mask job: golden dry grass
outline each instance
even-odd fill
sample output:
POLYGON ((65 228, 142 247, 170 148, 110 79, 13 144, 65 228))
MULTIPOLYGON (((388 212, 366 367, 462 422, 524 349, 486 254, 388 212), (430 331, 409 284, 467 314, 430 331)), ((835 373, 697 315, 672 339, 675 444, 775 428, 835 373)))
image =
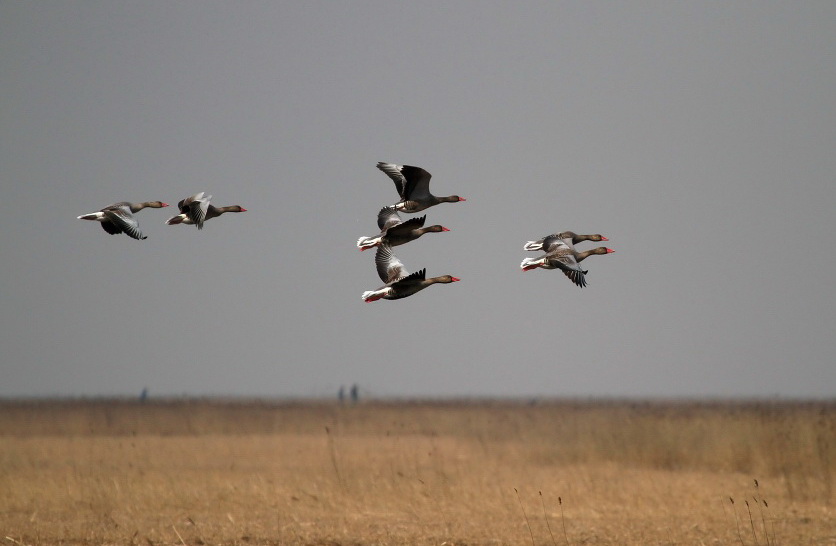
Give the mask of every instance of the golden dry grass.
POLYGON ((220 401, 172 401, 143 404, 126 401, 0 402, 0 539, 9 545, 168 544, 506 544, 513 545, 610 544, 737 544, 756 545, 836 544, 833 466, 836 462, 836 405, 829 403, 685 403, 577 402, 363 403, 353 407, 326 403, 284 403, 220 401))

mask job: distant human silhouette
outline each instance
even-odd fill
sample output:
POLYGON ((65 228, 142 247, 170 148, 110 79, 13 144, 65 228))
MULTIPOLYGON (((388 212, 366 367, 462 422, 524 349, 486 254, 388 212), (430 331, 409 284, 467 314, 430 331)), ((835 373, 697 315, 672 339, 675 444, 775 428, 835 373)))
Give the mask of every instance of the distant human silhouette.
POLYGON ((350 395, 351 397, 352 403, 357 403, 359 399, 359 390, 357 384, 353 384, 350 391, 350 395))
POLYGON ((141 403, 145 403, 147 401, 148 395, 148 388, 144 388, 141 393, 139 399, 141 403))

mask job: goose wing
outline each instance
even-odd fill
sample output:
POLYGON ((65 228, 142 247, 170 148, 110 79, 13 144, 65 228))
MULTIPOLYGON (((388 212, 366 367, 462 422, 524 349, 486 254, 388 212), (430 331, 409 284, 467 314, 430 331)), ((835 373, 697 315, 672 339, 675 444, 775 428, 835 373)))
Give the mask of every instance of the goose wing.
POLYGON ((205 192, 200 192, 192 196, 185 198, 178 203, 178 207, 182 213, 186 215, 199 229, 202 229, 204 222, 207 218, 209 203, 212 197, 211 195, 206 195, 205 192))
POLYGON ((380 245, 377 249, 375 257, 375 263, 378 274, 382 281, 387 284, 409 275, 409 273, 403 264, 394 254, 388 245, 380 245))
POLYGON ((138 224, 136 220, 128 207, 108 207, 102 211, 107 218, 107 222, 102 222, 102 226, 108 233, 115 234, 120 232, 124 232, 129 236, 137 240, 146 239, 146 238, 139 229, 138 224))
POLYGON ((429 186, 431 174, 422 168, 418 167, 404 165, 401 170, 402 174, 406 180, 406 197, 410 199, 419 199, 430 196, 429 186))
POLYGON ((378 215, 378 226, 381 231, 385 231, 395 225, 399 224, 403 221, 393 206, 386 206, 381 209, 378 215))
POLYGON ((587 286, 585 279, 585 275, 588 271, 583 270, 579 271, 563 269, 564 275, 572 281, 576 285, 581 288, 587 286))
POLYGON ((387 174, 394 182, 402 200, 412 199, 416 197, 425 196, 429 196, 429 184, 431 176, 427 171, 422 168, 406 165, 398 165, 390 163, 379 162, 376 167, 387 174))
MULTIPOLYGON (((390 285, 397 293, 398 289, 410 288, 420 284, 426 279, 426 268, 422 269, 397 280, 390 285)), ((413 294, 415 291, 405 290, 402 297, 413 294)))
POLYGON ((587 271, 583 270, 578 263, 574 255, 568 247, 561 248, 548 254, 547 258, 550 264, 559 269, 575 284, 581 288, 586 286, 585 275, 587 271))
POLYGON ((122 233, 123 230, 114 223, 109 220, 105 219, 100 222, 101 226, 107 233, 112 234, 117 234, 122 233))
POLYGON ((401 171, 402 166, 390 163, 382 162, 378 162, 377 168, 386 174, 392 179, 401 198, 404 199, 406 195, 406 190, 407 182, 401 171))
POLYGON ((387 235, 392 236, 390 235, 401 233, 405 234, 415 229, 419 229, 423 227, 426 219, 426 215, 419 217, 414 217, 402 222, 387 229, 387 235))

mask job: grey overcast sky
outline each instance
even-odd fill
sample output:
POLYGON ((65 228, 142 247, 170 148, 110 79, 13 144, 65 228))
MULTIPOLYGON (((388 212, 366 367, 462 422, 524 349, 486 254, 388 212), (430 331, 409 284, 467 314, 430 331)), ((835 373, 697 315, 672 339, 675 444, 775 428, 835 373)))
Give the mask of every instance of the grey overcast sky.
POLYGON ((162 2, 0 2, 0 281, 0 397, 136 395, 147 386, 151 395, 329 396, 355 382, 367 396, 478 396, 831 397, 836 395, 836 260, 832 241, 836 219, 836 2, 490 2, 446 2, 162 2), (357 237, 375 234, 377 210, 398 200, 393 182, 374 167, 378 161, 422 166, 433 174, 432 192, 468 200, 427 209, 427 223, 449 227, 395 250, 410 271, 456 275, 462 282, 435 286, 405 300, 362 303, 361 292, 379 287, 371 253, 356 250, 357 237), (581 291, 556 271, 520 272, 524 242, 563 229, 606 235, 616 253, 587 259, 589 286, 581 291), (97 224, 75 218, 121 200, 164 200, 173 207, 137 213, 145 241, 107 235, 97 224), (202 229, 164 224, 184 196, 206 190, 216 205, 241 204, 249 212, 213 219, 202 229))

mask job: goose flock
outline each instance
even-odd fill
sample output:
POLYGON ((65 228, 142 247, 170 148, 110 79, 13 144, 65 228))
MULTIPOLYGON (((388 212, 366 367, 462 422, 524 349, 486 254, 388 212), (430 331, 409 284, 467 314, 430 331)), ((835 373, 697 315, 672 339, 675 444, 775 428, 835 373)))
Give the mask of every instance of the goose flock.
POLYGON ((376 167, 389 176, 395 184, 400 200, 392 206, 383 207, 378 214, 378 226, 382 232, 376 236, 358 238, 357 245, 360 250, 376 247, 375 264, 379 276, 385 284, 378 289, 363 292, 362 299, 366 302, 371 302, 381 299, 393 300, 408 297, 429 286, 440 283, 447 284, 461 280, 450 275, 427 278, 425 268, 410 274, 399 259, 392 253, 392 247, 404 244, 421 237, 424 233, 450 231, 446 228, 438 225, 423 228, 427 215, 417 218, 413 218, 403 221, 397 211, 416 213, 441 203, 465 201, 465 199, 455 195, 444 197, 438 197, 430 193, 429 188, 431 174, 422 168, 418 167, 379 162, 376 167))
MULTIPOLYGON (((363 292, 362 298, 366 303, 382 299, 395 300, 410 296, 434 284, 448 284, 461 279, 448 275, 427 278, 425 268, 410 274, 391 249, 413 241, 428 233, 437 233, 451 231, 442 225, 425 226, 426 216, 403 219, 398 212, 415 214, 439 204, 467 201, 458 195, 438 197, 432 194, 429 189, 431 174, 421 167, 380 162, 376 166, 394 182, 400 198, 395 204, 382 207, 377 216, 378 235, 359 237, 356 245, 361 251, 377 248, 374 260, 378 275, 385 284, 377 289, 363 292)), ((577 286, 582 288, 587 285, 585 276, 589 272, 581 267, 580 263, 589 256, 613 253, 613 249, 603 246, 580 252, 575 249, 576 244, 586 241, 609 241, 601 234, 577 234, 569 230, 544 236, 540 240, 526 242, 523 247, 525 251, 540 251, 545 253, 537 258, 524 258, 520 265, 523 272, 535 269, 558 269, 577 286)), ((142 240, 148 238, 141 231, 134 215, 145 208, 162 208, 170 206, 161 200, 136 203, 123 201, 105 207, 96 212, 80 215, 78 219, 98 221, 108 234, 124 233, 133 239, 142 240)), ((217 207, 210 203, 212 196, 203 191, 178 201, 179 214, 168 219, 166 225, 191 224, 202 230, 205 222, 228 212, 247 212, 241 205, 217 207)))
MULTIPOLYGON (((80 215, 77 219, 96 221, 100 222, 103 229, 110 234, 124 233, 134 239, 141 240, 148 239, 140 230, 134 214, 145 208, 158 208, 169 207, 167 203, 160 201, 150 201, 141 203, 119 202, 105 207, 96 212, 80 215)), ((228 212, 246 212, 246 209, 238 205, 221 207, 216 207, 209 202, 213 196, 200 192, 184 199, 177 204, 181 214, 168 219, 165 223, 169 225, 183 224, 196 225, 198 229, 202 229, 204 222, 228 212)))
POLYGON ((586 286, 585 275, 589 272, 580 267, 579 263, 589 256, 612 253, 614 250, 603 246, 582 252, 576 251, 574 245, 582 241, 609 241, 606 237, 599 234, 579 235, 571 231, 564 232, 548 235, 536 241, 528 241, 524 246, 524 250, 533 251, 544 251, 545 254, 537 258, 525 258, 520 265, 523 272, 537 268, 550 269, 560 269, 576 285, 581 288, 586 286))

